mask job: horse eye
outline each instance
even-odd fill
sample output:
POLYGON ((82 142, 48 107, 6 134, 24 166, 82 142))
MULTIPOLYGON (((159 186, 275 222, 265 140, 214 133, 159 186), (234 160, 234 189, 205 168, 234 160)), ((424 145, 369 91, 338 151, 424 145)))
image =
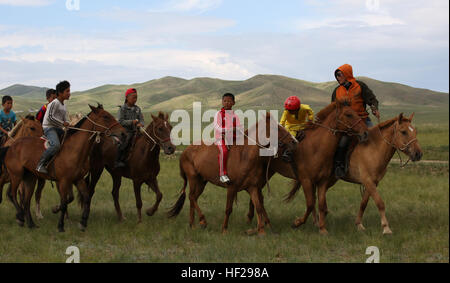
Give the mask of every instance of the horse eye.
POLYGON ((161 133, 163 129, 162 128, 158 128, 158 129, 161 133))
POLYGON ((400 132, 404 135, 407 135, 407 131, 402 131, 400 132))
POLYGON ((33 131, 35 131, 35 128, 33 127, 29 128, 33 131))
POLYGON ((350 118, 352 117, 352 115, 348 113, 344 115, 347 117, 350 118))

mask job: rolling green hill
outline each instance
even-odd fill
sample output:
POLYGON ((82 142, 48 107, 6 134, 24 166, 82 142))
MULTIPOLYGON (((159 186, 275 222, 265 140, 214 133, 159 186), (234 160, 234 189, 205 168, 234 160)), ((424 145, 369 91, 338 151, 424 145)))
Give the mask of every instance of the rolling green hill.
MULTIPOLYGON (((284 101, 288 96, 295 95, 299 96, 303 103, 309 104, 315 107, 321 107, 329 103, 332 91, 337 85, 336 81, 320 83, 314 83, 282 76, 272 75, 258 75, 244 81, 231 81, 209 78, 197 78, 189 80, 173 77, 167 77, 130 85, 105 85, 85 91, 73 93, 68 105, 71 112, 88 112, 87 104, 102 103, 106 109, 113 112, 117 112, 117 106, 123 104, 124 98, 124 93, 127 88, 133 87, 137 89, 139 94, 138 103, 144 112, 167 111, 178 109, 191 110, 193 101, 201 101, 204 108, 219 108, 221 95, 226 92, 235 93, 237 102, 236 108, 246 109, 250 108, 281 109, 284 101)), ((377 96, 382 108, 390 109, 423 107, 445 109, 449 104, 449 94, 445 93, 416 88, 401 84, 381 81, 365 77, 358 77, 372 89, 377 96)), ((14 109, 25 111, 32 109, 37 109, 45 102, 44 98, 46 88, 16 85, 0 90, 0 95, 12 95, 15 101, 14 109)))

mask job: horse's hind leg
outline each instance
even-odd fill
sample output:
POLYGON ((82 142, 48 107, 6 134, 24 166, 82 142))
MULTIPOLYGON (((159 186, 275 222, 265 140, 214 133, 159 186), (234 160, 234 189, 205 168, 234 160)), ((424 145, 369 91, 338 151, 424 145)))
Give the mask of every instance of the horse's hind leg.
POLYGON ((154 215, 154 214, 157 210, 162 199, 162 194, 159 189, 158 183, 156 178, 146 182, 147 185, 155 192, 156 196, 156 200, 154 205, 146 211, 147 215, 150 216, 154 215))
POLYGON ((45 179, 43 179, 39 178, 35 195, 35 199, 36 205, 35 212, 37 219, 42 219, 44 218, 41 212, 40 203, 40 201, 43 188, 44 190, 45 184, 45 179))
POLYGON ((18 222, 19 226, 23 226, 25 221, 24 220, 24 213, 22 207, 18 204, 17 197, 17 191, 18 187, 21 182, 23 173, 23 171, 19 174, 10 176, 11 180, 10 187, 8 190, 8 196, 11 201, 15 207, 17 212, 16 217, 16 221, 18 222))
MULTIPOLYGON (((88 190, 86 183, 84 179, 81 179, 76 182, 76 186, 78 190, 80 195, 80 199, 82 203, 82 216, 81 221, 79 227, 81 231, 85 231, 87 227, 88 217, 89 219, 90 209, 91 197, 88 190)), ((70 197, 70 201, 74 200, 73 199, 73 192, 69 191, 70 197)), ((70 186, 70 190, 71 188, 73 186, 70 186)))
POLYGON ((247 223, 250 224, 252 223, 252 220, 254 216, 254 209, 255 209, 252 201, 250 197, 249 204, 249 208, 247 216, 247 223))
POLYGON ((260 196, 261 191, 256 187, 252 187, 248 189, 249 193, 256 209, 258 222, 257 223, 257 228, 256 230, 252 230, 252 229, 248 231, 248 234, 252 234, 256 232, 260 235, 265 235, 263 219, 264 218, 263 214, 263 210, 264 210, 260 201, 261 197, 260 196))
POLYGON ((71 189, 72 183, 69 182, 65 180, 61 180, 57 186, 59 194, 60 194, 60 207, 59 205, 60 211, 60 215, 58 223, 58 231, 60 232, 64 232, 64 219, 66 214, 68 203, 67 196, 68 198, 68 191, 71 189))
POLYGON ((293 228, 297 228, 299 227, 306 222, 308 218, 311 213, 315 208, 315 199, 316 199, 315 195, 315 191, 314 187, 309 180, 302 180, 303 189, 306 201, 306 207, 307 205, 306 211, 303 217, 299 218, 296 219, 292 225, 293 228))

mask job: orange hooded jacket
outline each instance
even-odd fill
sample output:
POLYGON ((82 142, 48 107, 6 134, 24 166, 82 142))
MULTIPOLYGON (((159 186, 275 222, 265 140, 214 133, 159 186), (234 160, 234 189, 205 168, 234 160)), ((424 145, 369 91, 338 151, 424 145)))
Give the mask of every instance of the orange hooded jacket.
POLYGON ((351 83, 351 85, 348 90, 341 84, 336 90, 336 99, 341 101, 346 99, 350 104, 352 109, 362 118, 367 118, 369 115, 365 108, 365 103, 362 94, 362 89, 360 85, 356 80, 353 75, 352 66, 348 64, 344 64, 335 71, 340 70, 345 76, 347 81, 351 83))

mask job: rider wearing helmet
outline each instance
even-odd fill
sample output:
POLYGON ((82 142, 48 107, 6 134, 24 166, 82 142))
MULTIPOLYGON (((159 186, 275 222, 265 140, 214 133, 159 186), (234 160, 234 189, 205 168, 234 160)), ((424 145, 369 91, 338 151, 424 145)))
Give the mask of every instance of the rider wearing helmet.
MULTIPOLYGON (((365 122, 368 127, 372 127, 373 125, 366 110, 366 105, 370 106, 373 115, 379 119, 378 101, 370 88, 363 82, 354 78, 353 73, 352 66, 348 64, 344 64, 335 71, 335 77, 339 84, 340 85, 334 89, 332 96, 332 103, 336 100, 344 100, 349 102, 351 107, 365 122)), ((345 135, 340 140, 335 156, 335 174, 337 178, 341 178, 345 176, 348 168, 347 163, 347 154, 351 139, 351 138, 345 135)))
POLYGON ((306 122, 314 120, 314 113, 310 106, 305 104, 301 104, 300 99, 296 96, 290 96, 285 102, 284 107, 285 109, 282 115, 281 119, 280 124, 284 127, 290 132, 292 136, 297 137, 301 131, 305 128, 306 122))

